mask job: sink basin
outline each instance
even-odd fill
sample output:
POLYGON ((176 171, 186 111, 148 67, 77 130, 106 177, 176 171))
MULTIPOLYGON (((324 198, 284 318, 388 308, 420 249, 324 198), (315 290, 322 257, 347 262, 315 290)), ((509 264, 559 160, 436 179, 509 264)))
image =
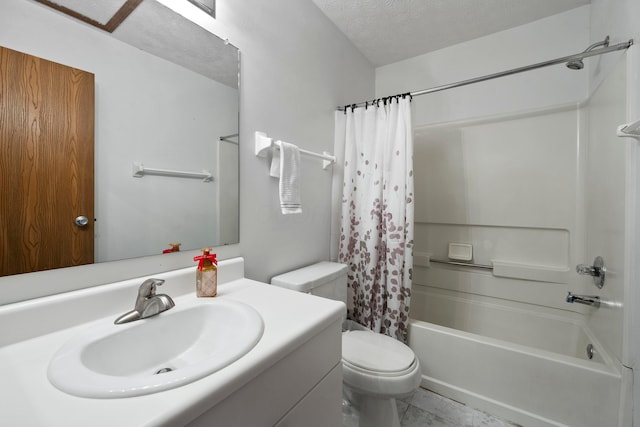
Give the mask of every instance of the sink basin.
POLYGON ((76 396, 98 398, 115 398, 136 396, 153 393, 181 386, 202 378, 226 367, 250 351, 262 337, 263 323, 261 316, 251 307, 238 301, 218 300, 199 300, 149 318, 122 325, 113 325, 113 319, 107 319, 73 338, 61 347, 51 360, 48 369, 48 380, 60 390, 76 396))

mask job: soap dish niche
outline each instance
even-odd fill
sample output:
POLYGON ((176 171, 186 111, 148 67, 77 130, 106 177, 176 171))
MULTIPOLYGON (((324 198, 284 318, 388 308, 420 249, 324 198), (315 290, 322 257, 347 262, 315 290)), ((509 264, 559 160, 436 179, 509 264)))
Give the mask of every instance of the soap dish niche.
POLYGON ((473 258, 473 247, 471 244, 455 243, 449 243, 448 254, 448 258, 452 260, 461 261, 471 261, 473 258))

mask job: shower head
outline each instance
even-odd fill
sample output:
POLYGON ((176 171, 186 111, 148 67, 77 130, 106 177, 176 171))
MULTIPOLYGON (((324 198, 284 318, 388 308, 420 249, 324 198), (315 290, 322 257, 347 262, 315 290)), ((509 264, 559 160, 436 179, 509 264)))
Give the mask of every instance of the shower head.
MULTIPOLYGON (((567 62, 566 65, 569 69, 574 70, 580 70, 584 68, 584 64, 582 60, 584 58, 577 58, 567 62)), ((585 50, 581 53, 586 53, 600 46, 605 47, 609 47, 609 37, 608 34, 603 41, 595 43, 590 46, 585 50)))

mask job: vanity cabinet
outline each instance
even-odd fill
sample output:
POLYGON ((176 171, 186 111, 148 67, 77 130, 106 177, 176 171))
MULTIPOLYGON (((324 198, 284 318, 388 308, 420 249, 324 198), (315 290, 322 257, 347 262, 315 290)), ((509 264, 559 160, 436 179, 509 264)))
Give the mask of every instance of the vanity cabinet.
POLYGON ((337 322, 309 340, 220 403, 189 424, 189 427, 221 426, 282 427, 332 427, 341 425, 342 372, 341 365, 341 323, 337 322))
MULTIPOLYGON (((254 348, 231 364, 205 377, 182 386, 134 397, 92 398, 74 396, 57 389, 47 378, 48 366, 58 349, 87 330, 98 331, 110 324, 133 304, 139 286, 145 277, 8 305, 0 307, 0 399, 3 403, 0 424, 9 425, 84 427, 143 426, 147 427, 212 426, 235 427, 332 427, 341 425, 342 374, 341 365, 341 325, 346 306, 342 303, 276 287, 244 278, 243 259, 238 258, 219 262, 218 299, 243 303, 258 311, 263 321, 263 333, 254 348)), ((154 275, 165 281, 162 291, 174 299, 176 308, 206 303, 211 299, 197 299, 194 293, 195 268, 187 268, 154 275)), ((233 321, 215 326, 233 329, 233 321)), ((158 316, 172 316, 170 310, 158 316)))

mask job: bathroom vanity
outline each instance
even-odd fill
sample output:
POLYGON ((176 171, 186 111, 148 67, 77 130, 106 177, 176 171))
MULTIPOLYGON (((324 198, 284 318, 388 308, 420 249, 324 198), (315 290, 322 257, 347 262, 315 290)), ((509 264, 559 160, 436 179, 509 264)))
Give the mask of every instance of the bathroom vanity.
MULTIPOLYGON (((219 262, 219 296, 212 299, 196 298, 194 294, 195 267, 153 275, 166 281, 160 290, 175 300, 175 308, 148 319, 137 321, 141 330, 161 318, 167 323, 180 312, 179 307, 197 307, 209 304, 207 310, 215 308, 215 303, 228 301, 230 305, 244 304, 257 312, 262 320, 262 333, 255 346, 234 362, 198 380, 171 389, 129 397, 98 398, 77 396, 64 392, 52 385, 47 375, 50 362, 62 346, 79 336, 104 333, 119 315, 131 309, 139 286, 145 277, 8 305, 0 307, 0 396, 2 407, 0 425, 61 426, 210 426, 325 426, 340 425, 342 378, 341 368, 341 322, 345 304, 270 286, 244 278, 244 261, 240 258, 219 262)), ((221 321, 214 327, 234 329, 234 323, 221 321)), ((137 350, 132 348, 131 357, 137 357, 137 350)))

